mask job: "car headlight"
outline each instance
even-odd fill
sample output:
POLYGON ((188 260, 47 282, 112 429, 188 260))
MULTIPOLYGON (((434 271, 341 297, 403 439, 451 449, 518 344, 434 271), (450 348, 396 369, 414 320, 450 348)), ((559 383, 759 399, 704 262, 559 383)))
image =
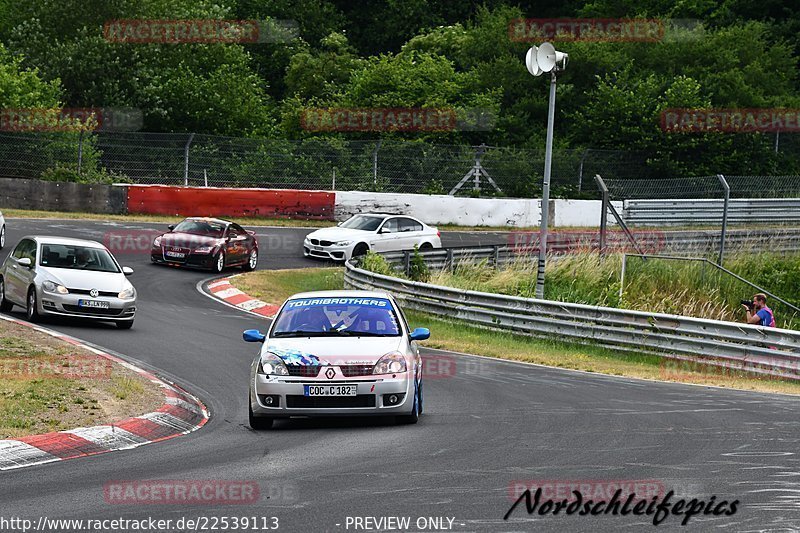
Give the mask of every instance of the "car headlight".
POLYGON ((373 374, 391 374, 405 372, 406 370, 406 361, 404 356, 399 352, 395 351, 386 354, 380 358, 373 368, 373 374))
POLYGON ((161 237, 159 236, 153 240, 153 242, 152 246, 155 247, 160 247, 161 243, 161 237))
POLYGON ((334 244, 337 246, 347 246, 351 244, 352 244, 353 241, 351 240, 345 240, 343 241, 339 241, 334 244))
POLYGON ((118 294, 118 298, 123 299, 131 299, 135 298, 136 294, 135 288, 131 285, 130 285, 118 294))
POLYGON ((257 370, 259 374, 284 376, 289 375, 288 369, 282 359, 276 355, 266 351, 261 357, 257 370))
POLYGON ((210 253, 215 248, 212 246, 202 246, 204 247, 199 247, 194 249, 193 252, 196 253, 210 253))
POLYGON ((68 289, 64 286, 49 280, 44 282, 42 286, 44 291, 54 293, 63 294, 67 294, 69 293, 68 289))

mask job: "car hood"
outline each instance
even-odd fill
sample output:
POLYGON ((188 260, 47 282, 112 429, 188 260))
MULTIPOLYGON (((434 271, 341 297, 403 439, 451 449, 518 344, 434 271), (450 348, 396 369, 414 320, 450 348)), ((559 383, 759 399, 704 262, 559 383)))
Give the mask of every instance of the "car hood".
POLYGON ((207 236, 198 235, 180 232, 171 232, 161 235, 161 246, 172 246, 192 249, 203 246, 213 246, 221 243, 224 239, 207 236))
POLYGON ((363 238, 367 235, 374 233, 369 231, 336 227, 330 227, 317 230, 308 234, 306 237, 324 240, 337 241, 352 239, 359 239, 363 238))
POLYGON ((39 267, 46 278, 59 283, 70 289, 82 289, 87 290, 96 289, 100 291, 119 292, 123 290, 127 285, 125 275, 121 273, 114 273, 76 270, 59 268, 39 267))
POLYGON ((387 353, 401 349, 403 342, 403 336, 397 337, 343 337, 330 338, 332 337, 277 339, 267 339, 261 353, 269 351, 281 357, 286 364, 312 365, 319 364, 328 364, 332 365, 343 364, 373 364, 387 353))

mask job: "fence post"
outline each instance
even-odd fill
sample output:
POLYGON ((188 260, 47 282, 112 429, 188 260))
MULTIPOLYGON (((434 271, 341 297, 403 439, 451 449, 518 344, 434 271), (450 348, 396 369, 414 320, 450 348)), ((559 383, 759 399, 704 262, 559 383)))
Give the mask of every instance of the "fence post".
POLYGON ((84 135, 84 131, 82 128, 79 133, 78 146, 77 172, 78 175, 80 176, 82 172, 83 144, 84 135))
POLYGON ((599 237, 599 255, 602 257, 605 253, 605 245, 607 226, 607 217, 609 197, 609 193, 607 187, 599 174, 594 177, 602 196, 601 205, 600 232, 599 237))
POLYGON ((723 174, 718 174, 717 176, 724 189, 724 199, 722 223, 722 228, 721 230, 718 263, 720 266, 723 264, 726 235, 727 229, 730 194, 730 188, 728 183, 723 174))
POLYGON ((454 269, 453 258, 453 252, 452 248, 448 248, 447 250, 446 259, 446 267, 451 273, 454 269))
POLYGON ((583 153, 580 162, 579 166, 578 189, 578 193, 580 193, 582 189, 582 180, 584 164, 585 159, 591 149, 586 149, 583 153))
POLYGON ((373 184, 374 192, 377 192, 378 188, 377 182, 378 180, 377 176, 378 174, 378 153, 383 139, 379 139, 373 152, 373 184))
POLYGON ((499 245, 493 245, 493 268, 496 269, 498 268, 499 260, 499 245))
POLYGON ((409 276, 410 272, 410 251, 408 250, 404 250, 403 253, 403 257, 404 271, 406 276, 409 276))
POLYGON ((189 152, 192 141, 196 133, 191 133, 188 138, 185 146, 184 155, 185 160, 184 171, 184 186, 188 186, 189 162, 189 152))

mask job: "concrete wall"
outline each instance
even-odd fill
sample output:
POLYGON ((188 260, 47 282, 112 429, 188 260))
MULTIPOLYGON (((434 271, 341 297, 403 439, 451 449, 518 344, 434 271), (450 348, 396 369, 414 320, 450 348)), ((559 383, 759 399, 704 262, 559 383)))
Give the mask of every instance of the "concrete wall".
MULTIPOLYGON (((555 227, 599 227, 600 223, 602 202, 599 200, 585 200, 557 199, 550 202, 554 204, 555 215, 551 220, 551 225, 555 227)), ((618 213, 622 214, 623 202, 619 201, 611 201, 618 213)), ((608 224, 611 225, 617 224, 612 214, 608 214, 608 224)))
POLYGON ((335 220, 343 220, 356 213, 373 212, 385 212, 407 214, 418 218, 429 224, 454 224, 470 226, 514 226, 518 227, 535 226, 540 223, 540 201, 536 199, 503 199, 461 198, 443 195, 400 194, 357 192, 336 192, 335 220))
POLYGON ((126 187, 98 184, 83 184, 67 182, 55 182, 27 179, 5 178, 0 180, 0 207, 22 209, 75 212, 86 212, 112 214, 122 214, 127 212, 127 204, 126 187))
MULTIPOLYGON (((540 199, 461 198, 444 195, 401 194, 343 191, 339 192, 254 189, 236 189, 158 186, 81 184, 22 179, 0 179, 0 208, 8 208, 117 214, 128 213, 153 213, 189 216, 254 216, 345 220, 356 213, 373 212, 386 212, 412 215, 432 225, 451 224, 469 226, 508 227, 538 227, 540 223, 540 199)), ((599 200, 559 200, 550 200, 549 213, 551 227, 599 227, 601 206, 599 200)), ((623 202, 613 202, 621 213, 623 202)), ((615 224, 613 217, 609 216, 609 224, 615 224)))

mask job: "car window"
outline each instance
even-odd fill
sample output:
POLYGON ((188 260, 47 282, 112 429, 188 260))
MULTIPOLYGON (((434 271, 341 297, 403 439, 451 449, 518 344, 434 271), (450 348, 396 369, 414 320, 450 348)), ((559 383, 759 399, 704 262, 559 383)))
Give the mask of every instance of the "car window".
POLYGON ((40 265, 45 267, 115 273, 120 272, 115 262, 108 251, 103 248, 90 247, 78 245, 70 245, 47 243, 42 243, 40 265))
POLYGON ((356 215, 342 223, 340 227, 348 229, 354 229, 368 231, 376 231, 385 217, 361 215, 356 215))
POLYGON ((422 231, 422 225, 418 222, 412 219, 408 218, 400 218, 399 221, 400 232, 417 231, 422 231))
POLYGON ((243 235, 247 233, 242 227, 237 224, 231 224, 230 227, 231 228, 233 229, 241 235, 243 235))
POLYGON ((173 232, 180 232, 197 235, 207 236, 215 238, 220 238, 224 235, 225 225, 218 222, 203 220, 196 220, 186 219, 180 223, 174 228, 173 232))
POLYGON ((390 301, 384 298, 333 297, 331 298, 306 298, 289 300, 283 307, 276 320, 270 336, 279 337, 328 336, 334 337, 343 336, 399 336, 401 332, 397 316, 390 301))
POLYGON ((227 236, 231 238, 234 238, 239 236, 242 232, 237 231, 235 227, 233 225, 229 225, 227 229, 227 236))
POLYGON ((398 219, 393 218, 387 220, 382 227, 380 231, 387 233, 393 233, 398 232, 398 219))
POLYGON ((32 247, 35 249, 35 245, 32 240, 26 239, 22 239, 18 244, 12 253, 12 256, 16 259, 20 259, 24 257, 31 257, 27 252, 28 249, 32 247))

